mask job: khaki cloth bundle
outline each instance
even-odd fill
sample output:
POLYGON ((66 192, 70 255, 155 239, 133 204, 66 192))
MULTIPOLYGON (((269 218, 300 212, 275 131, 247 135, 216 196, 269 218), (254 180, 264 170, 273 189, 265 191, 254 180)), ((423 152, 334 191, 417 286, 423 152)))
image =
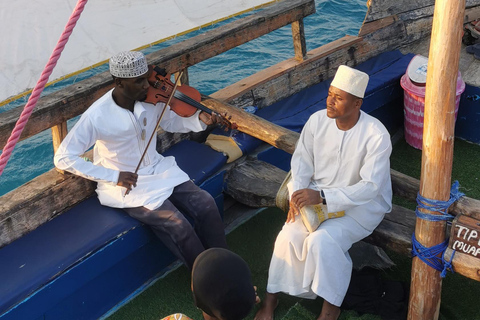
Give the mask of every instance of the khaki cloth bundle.
MULTIPOLYGON (((310 233, 314 232, 325 220, 335 218, 341 217, 345 215, 345 211, 333 212, 328 212, 326 205, 320 204, 313 205, 305 206, 300 209, 300 213, 302 221, 307 229, 310 233)), ((289 194, 287 186, 291 179, 291 172, 289 172, 285 178, 277 193, 276 200, 276 206, 283 210, 284 212, 288 212, 289 208, 289 194)))

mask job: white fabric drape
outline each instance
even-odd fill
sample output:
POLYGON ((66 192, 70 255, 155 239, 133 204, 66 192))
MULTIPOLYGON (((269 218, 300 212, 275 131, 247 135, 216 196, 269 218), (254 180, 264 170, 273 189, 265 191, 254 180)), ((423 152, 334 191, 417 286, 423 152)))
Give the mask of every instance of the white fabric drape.
MULTIPOLYGON (((228 1, 210 0, 198 1, 194 0, 91 0, 87 4, 49 80, 52 81, 107 60, 115 53, 126 50, 133 50, 185 32, 249 9, 273 1, 271 0, 232 0, 228 1)), ((16 0, 14 1, 0 1, 0 28, 3 32, 2 43, 0 47, 0 102, 34 87, 72 13, 77 0, 16 0)))

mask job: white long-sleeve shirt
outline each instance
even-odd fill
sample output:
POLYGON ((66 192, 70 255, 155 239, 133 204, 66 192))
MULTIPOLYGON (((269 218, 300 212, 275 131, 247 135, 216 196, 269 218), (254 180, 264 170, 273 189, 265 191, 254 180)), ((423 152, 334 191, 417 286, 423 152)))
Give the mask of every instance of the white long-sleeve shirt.
MULTIPOLYGON (((159 103, 155 105, 136 101, 133 113, 117 105, 112 99, 112 89, 100 98, 87 109, 63 141, 56 153, 54 159, 55 166, 62 170, 68 171, 94 181, 98 182, 96 191, 99 199, 103 205, 120 208, 145 206, 149 209, 154 209, 160 206, 171 194, 175 186, 189 180, 189 176, 177 166, 174 157, 164 157, 156 151, 156 134, 150 144, 139 169, 137 185, 128 195, 124 196, 126 189, 116 185, 121 171, 134 172, 163 109, 164 103, 159 103), (81 156, 94 145, 93 163, 84 160, 81 156)), ((160 123, 161 128, 169 132, 179 132, 202 131, 207 126, 199 120, 198 112, 189 118, 184 118, 177 115, 168 107, 160 123)))
POLYGON ((368 230, 373 230, 385 213, 391 211, 392 190, 391 183, 389 158, 392 150, 389 133, 379 120, 361 111, 360 117, 355 126, 346 131, 338 129, 335 120, 328 117, 324 109, 313 114, 304 126, 291 161, 292 182, 288 185, 290 196, 295 191, 306 188, 324 191, 329 212, 345 211, 345 215, 349 215, 368 230))

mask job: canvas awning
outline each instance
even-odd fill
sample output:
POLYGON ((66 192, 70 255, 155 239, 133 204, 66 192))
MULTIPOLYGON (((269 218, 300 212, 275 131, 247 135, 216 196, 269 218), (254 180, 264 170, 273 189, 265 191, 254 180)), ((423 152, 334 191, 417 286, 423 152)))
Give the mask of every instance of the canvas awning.
MULTIPOLYGON (((87 4, 49 80, 50 82, 78 72, 107 61, 110 56, 120 51, 140 49, 149 45, 157 43, 176 35, 180 35, 217 21, 222 20, 274 1, 270 0, 134 0, 91 0, 87 4)), ((25 91, 34 87, 54 48, 77 2, 76 0, 16 0, 16 1, 0 1, 0 29, 4 33, 0 50, 0 106, 25 91)))

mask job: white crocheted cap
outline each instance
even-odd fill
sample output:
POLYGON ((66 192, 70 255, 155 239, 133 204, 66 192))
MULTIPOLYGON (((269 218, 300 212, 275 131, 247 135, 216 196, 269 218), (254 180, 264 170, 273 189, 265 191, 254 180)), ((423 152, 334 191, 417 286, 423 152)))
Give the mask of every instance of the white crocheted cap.
POLYGON ((360 98, 364 98, 365 91, 369 80, 369 76, 365 73, 355 69, 349 67, 345 65, 340 65, 331 84, 333 86, 360 98))
POLYGON ((124 51, 126 52, 121 52, 115 55, 110 58, 109 63, 110 73, 114 76, 120 78, 134 78, 140 76, 148 72, 148 67, 146 59, 143 53, 135 51, 124 51))

